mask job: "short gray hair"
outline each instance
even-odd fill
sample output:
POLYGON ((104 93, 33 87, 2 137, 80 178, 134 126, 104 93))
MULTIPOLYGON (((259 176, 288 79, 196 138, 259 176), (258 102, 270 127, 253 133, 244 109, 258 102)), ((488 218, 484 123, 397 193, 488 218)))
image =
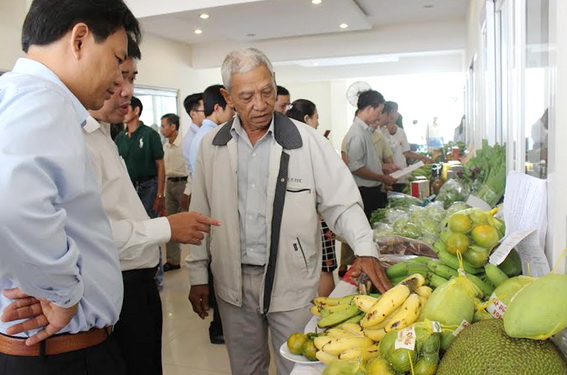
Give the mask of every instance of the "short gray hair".
POLYGON ((272 75, 272 77, 275 76, 271 62, 265 54, 259 50, 254 48, 244 48, 244 49, 233 51, 228 54, 224 60, 221 70, 223 84, 228 91, 230 91, 232 75, 236 73, 246 73, 261 65, 266 66, 272 75))

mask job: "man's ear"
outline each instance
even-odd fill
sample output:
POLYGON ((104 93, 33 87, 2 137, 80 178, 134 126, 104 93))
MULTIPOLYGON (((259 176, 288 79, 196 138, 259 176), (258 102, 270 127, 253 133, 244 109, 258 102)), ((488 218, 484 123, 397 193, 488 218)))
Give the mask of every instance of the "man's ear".
POLYGON ((230 94, 225 88, 221 88, 220 91, 223 97, 227 103, 227 105, 229 105, 232 107, 234 107, 230 94))
POLYGON ((79 59, 84 49, 85 43, 89 37, 91 33, 89 27, 84 23, 78 23, 71 29, 71 38, 72 50, 73 56, 77 59, 79 59))
POLYGON ((134 107, 134 113, 135 113, 137 117, 139 117, 140 111, 140 107, 136 107, 135 109, 134 107))

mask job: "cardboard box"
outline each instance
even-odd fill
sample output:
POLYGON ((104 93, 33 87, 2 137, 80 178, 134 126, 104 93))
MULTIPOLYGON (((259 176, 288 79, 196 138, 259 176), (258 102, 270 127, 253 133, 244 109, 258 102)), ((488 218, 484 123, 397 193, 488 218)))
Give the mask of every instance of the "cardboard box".
POLYGON ((427 198, 430 194, 430 187, 429 180, 417 180, 411 182, 411 187, 410 191, 412 196, 422 200, 427 198))

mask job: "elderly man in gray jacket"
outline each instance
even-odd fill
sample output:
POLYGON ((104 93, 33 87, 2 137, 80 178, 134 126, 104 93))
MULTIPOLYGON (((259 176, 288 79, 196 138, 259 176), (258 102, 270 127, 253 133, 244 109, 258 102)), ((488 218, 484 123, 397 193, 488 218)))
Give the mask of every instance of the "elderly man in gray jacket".
MULTIPOLYGON (((191 286, 189 298, 195 312, 203 318, 207 316, 208 304, 207 267, 210 262, 232 371, 235 375, 263 375, 268 373, 270 355, 267 344, 270 331, 275 354, 291 333, 302 331, 310 316, 308 308, 317 291, 321 268, 320 213, 334 232, 342 236, 353 248, 358 257, 353 266, 356 272, 365 272, 382 292, 391 287, 378 261, 371 229, 362 208, 361 198, 351 174, 327 140, 313 128, 274 112, 276 89, 272 64, 262 52, 250 48, 232 52, 226 57, 222 67, 223 94, 228 104, 235 108, 237 115, 227 123, 214 129, 202 141, 194 172, 192 209, 217 218, 223 225, 213 229, 201 246, 193 247, 187 261, 191 286)), ((290 374, 293 364, 277 354, 276 359, 277 374, 290 374)))

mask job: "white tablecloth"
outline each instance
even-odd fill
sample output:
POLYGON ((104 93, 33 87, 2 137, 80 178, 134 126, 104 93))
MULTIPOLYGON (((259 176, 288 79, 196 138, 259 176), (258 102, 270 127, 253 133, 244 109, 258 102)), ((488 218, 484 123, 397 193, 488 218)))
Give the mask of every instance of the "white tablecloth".
MULTIPOLYGON (((316 362, 312 364, 304 364, 296 363, 290 375, 321 375, 326 366, 324 363, 316 362)), ((347 295, 357 293, 357 288, 351 284, 343 281, 340 281, 337 285, 333 291, 330 296, 333 297, 342 297, 347 295)), ((304 331, 305 333, 312 332, 317 332, 318 328, 317 327, 318 317, 313 316, 306 326, 304 331)))

